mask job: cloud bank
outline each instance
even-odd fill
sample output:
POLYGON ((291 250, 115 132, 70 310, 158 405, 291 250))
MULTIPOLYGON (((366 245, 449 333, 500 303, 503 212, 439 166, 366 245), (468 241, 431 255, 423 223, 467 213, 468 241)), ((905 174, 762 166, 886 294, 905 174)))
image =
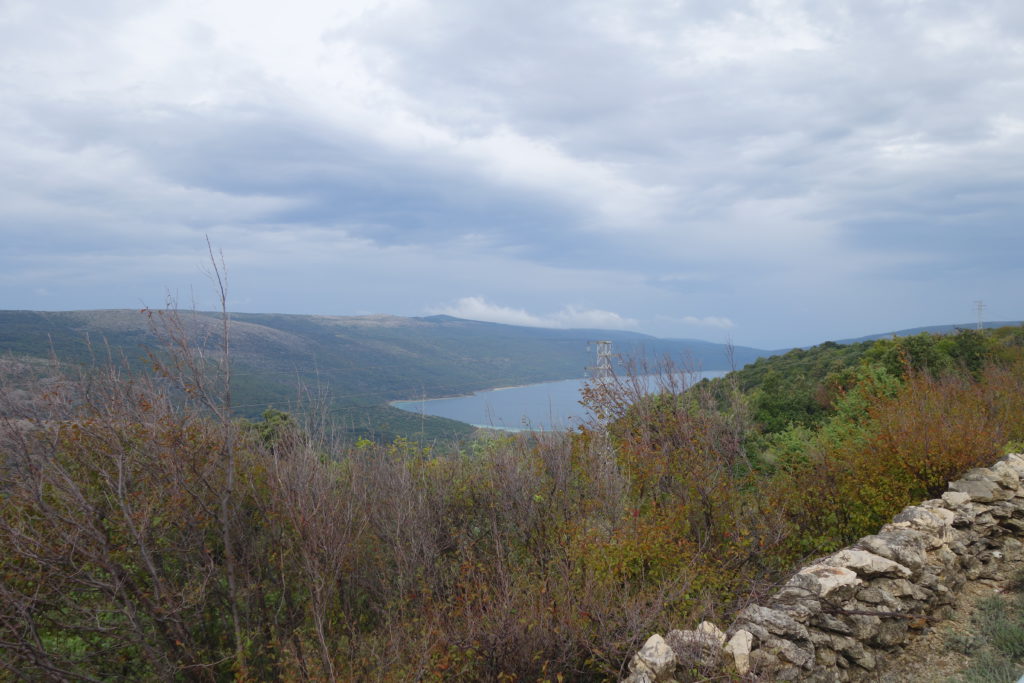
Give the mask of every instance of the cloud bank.
POLYGON ((475 293, 489 314, 553 324, 623 325, 670 337, 698 327, 711 334, 729 330, 737 342, 776 348, 915 325, 970 320, 972 300, 984 299, 993 318, 1021 318, 1024 192, 1024 6, 1011 1, 928 3, 713 0, 556 3, 394 0, 312 1, 293 6, 225 0, 137 3, 10 0, 0 8, 0 211, 0 308, 130 307, 203 282, 199 274, 206 234, 226 252, 239 308, 299 312, 422 314, 475 293), (666 315, 679 311, 715 311, 711 317, 666 315))
POLYGON ((533 327, 568 328, 624 329, 636 327, 638 323, 633 319, 623 317, 616 313, 608 311, 593 309, 582 310, 572 306, 567 306, 554 313, 540 316, 529 313, 525 310, 493 304, 480 297, 463 297, 451 306, 435 309, 433 313, 444 314, 467 319, 533 327))

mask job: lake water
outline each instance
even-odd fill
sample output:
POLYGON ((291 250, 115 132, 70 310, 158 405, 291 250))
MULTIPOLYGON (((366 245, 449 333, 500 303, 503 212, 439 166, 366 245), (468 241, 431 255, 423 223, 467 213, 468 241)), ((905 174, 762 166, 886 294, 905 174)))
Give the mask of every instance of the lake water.
MULTIPOLYGON (((458 397, 394 402, 390 405, 410 412, 454 419, 480 427, 489 427, 512 430, 530 429, 543 430, 571 429, 587 417, 586 410, 579 404, 581 388, 587 379, 571 379, 516 387, 501 388, 481 391, 471 395, 458 397)), ((726 371, 708 371, 697 373, 697 379, 721 377, 726 371)))

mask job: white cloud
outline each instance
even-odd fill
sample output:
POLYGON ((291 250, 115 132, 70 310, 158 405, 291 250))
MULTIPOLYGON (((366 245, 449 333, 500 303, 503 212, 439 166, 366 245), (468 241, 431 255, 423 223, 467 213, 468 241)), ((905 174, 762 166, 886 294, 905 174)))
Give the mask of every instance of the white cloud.
POLYGON ((466 140, 458 146, 466 157, 479 164, 482 171, 496 181, 535 190, 595 213, 602 223, 611 228, 636 230, 661 219, 671 193, 667 187, 646 187, 625 177, 609 164, 575 158, 546 141, 533 139, 504 127, 482 138, 466 140))
POLYGON ((711 316, 702 317, 690 316, 684 316, 681 321, 687 325, 725 329, 730 329, 736 326, 734 322, 727 317, 711 316))
POLYGON ((589 328, 620 329, 636 327, 638 323, 634 319, 623 317, 614 312, 597 309, 589 309, 581 310, 571 306, 567 306, 558 312, 545 318, 556 323, 553 327, 576 328, 584 327, 589 328))
POLYGON ((571 306, 566 306, 554 313, 541 316, 535 315, 521 309, 492 304, 482 297, 465 297, 460 299, 453 305, 432 310, 432 313, 445 314, 460 318, 524 326, 558 328, 588 328, 619 329, 635 327, 638 322, 633 319, 624 317, 614 312, 597 309, 581 309, 571 306))

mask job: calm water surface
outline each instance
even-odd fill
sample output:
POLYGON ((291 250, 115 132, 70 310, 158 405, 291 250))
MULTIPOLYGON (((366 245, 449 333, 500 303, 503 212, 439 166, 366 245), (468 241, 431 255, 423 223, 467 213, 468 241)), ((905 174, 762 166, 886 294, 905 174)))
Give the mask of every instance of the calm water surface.
MULTIPOLYGON (((477 426, 515 430, 524 429, 550 430, 572 428, 586 417, 586 410, 579 404, 581 387, 587 381, 581 378, 521 386, 486 390, 467 396, 448 398, 392 402, 393 406, 411 412, 454 419, 477 426)), ((724 376, 725 371, 705 371, 697 374, 697 379, 705 377, 711 378, 724 376)))

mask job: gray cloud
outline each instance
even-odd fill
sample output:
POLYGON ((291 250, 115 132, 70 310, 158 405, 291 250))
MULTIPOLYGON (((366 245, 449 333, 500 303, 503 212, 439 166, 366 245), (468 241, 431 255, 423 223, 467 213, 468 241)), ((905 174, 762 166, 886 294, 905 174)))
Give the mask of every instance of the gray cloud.
POLYGON ((545 6, 511 2, 312 2, 297 8, 217 0, 197 7, 171 0, 140 5, 112 0, 94 3, 8 3, 0 13, 0 230, 4 239, 0 307, 135 306, 124 298, 193 282, 207 232, 223 246, 233 267, 239 303, 249 310, 424 313, 477 297, 493 309, 608 314, 660 335, 690 334, 694 326, 728 319, 736 343, 780 346, 968 317, 970 301, 982 298, 1012 318, 1024 315, 1011 291, 1019 289, 1024 135, 1024 8, 1005 0, 936 3, 665 0, 637 6, 573 1, 545 6))

